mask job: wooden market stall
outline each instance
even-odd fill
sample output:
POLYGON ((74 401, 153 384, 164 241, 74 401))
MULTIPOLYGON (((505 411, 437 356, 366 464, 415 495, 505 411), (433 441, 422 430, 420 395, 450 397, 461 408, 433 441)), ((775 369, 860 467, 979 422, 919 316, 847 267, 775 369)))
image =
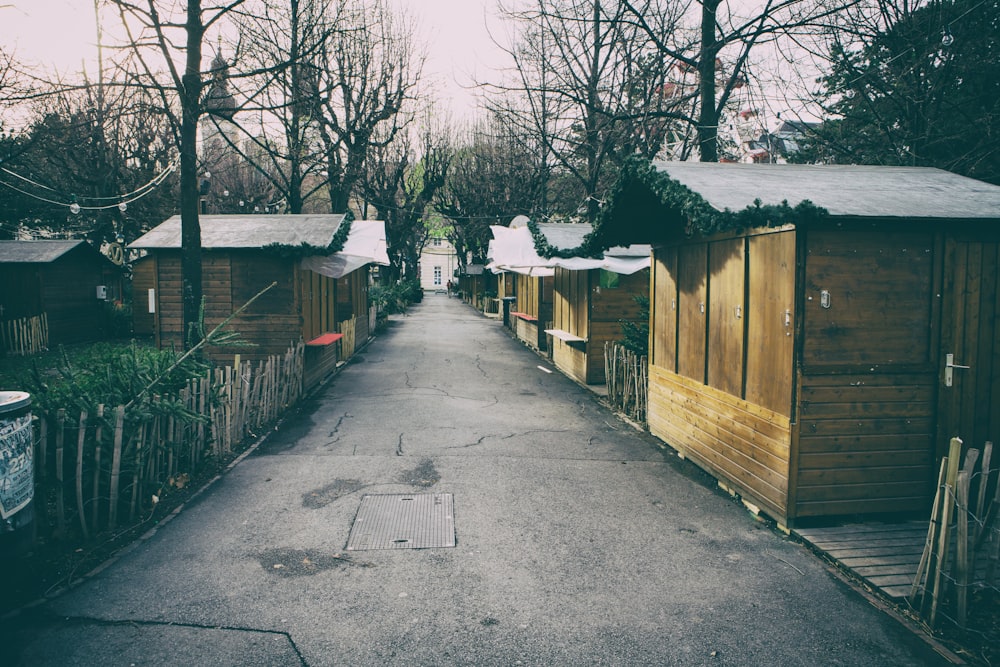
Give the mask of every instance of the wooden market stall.
POLYGON ((538 339, 537 347, 547 351, 557 367, 571 377, 584 384, 599 384, 605 381, 604 343, 623 339, 621 320, 633 320, 640 316, 641 308, 635 297, 648 294, 650 250, 649 245, 638 245, 600 250, 591 244, 592 225, 580 223, 534 223, 526 220, 506 227, 494 227, 494 264, 499 268, 519 274, 517 307, 512 314, 518 337, 531 345, 538 339))
POLYGON ((46 346, 62 343, 88 342, 100 339, 107 333, 108 304, 120 303, 122 296, 122 270, 94 247, 84 240, 48 240, 6 241, 0 243, 0 322, 10 326, 36 328, 32 320, 44 321, 47 325, 46 346))
POLYGON ((651 432, 718 477, 723 484, 785 525, 821 517, 926 511, 933 496, 938 463, 952 435, 979 445, 1000 435, 1000 349, 997 317, 1000 312, 1000 188, 935 169, 893 167, 655 163, 633 163, 625 169, 599 222, 601 243, 653 242, 648 424, 651 432))
MULTIPOLYGON (((384 225, 381 221, 347 221, 342 214, 322 215, 225 215, 200 217, 206 330, 210 330, 274 282, 275 286, 262 294, 228 326, 253 347, 210 347, 208 357, 225 362, 238 352, 243 359, 262 360, 273 354, 283 354, 289 346, 304 340, 306 347, 304 376, 307 390, 319 382, 371 335, 367 293, 371 263, 387 264, 384 225)), ((182 344, 180 216, 174 216, 133 242, 130 247, 148 251, 148 256, 135 264, 135 286, 141 286, 135 293, 136 328, 148 326, 159 347, 182 344)))

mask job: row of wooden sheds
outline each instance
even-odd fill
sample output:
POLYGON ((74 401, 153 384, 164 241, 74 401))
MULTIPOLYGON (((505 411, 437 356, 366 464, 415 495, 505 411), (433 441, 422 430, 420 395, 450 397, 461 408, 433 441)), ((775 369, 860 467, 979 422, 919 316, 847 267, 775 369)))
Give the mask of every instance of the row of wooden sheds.
MULTIPOLYGON (((615 309, 627 303, 628 293, 650 296, 649 400, 647 421, 650 431, 785 526, 834 517, 925 513, 933 497, 938 464, 953 435, 976 447, 1000 436, 1000 284, 1000 188, 933 168, 718 164, 634 161, 626 166, 596 225, 578 245, 557 247, 536 231, 532 240, 542 260, 603 248, 651 244, 646 285, 626 285, 615 309)), ((535 290, 541 294, 536 317, 544 318, 545 288, 521 289, 530 273, 516 273, 518 311, 530 311, 535 290)), ((593 274, 580 279, 590 302, 577 301, 576 311, 601 316, 593 274)), ((586 334, 562 324, 552 297, 552 328, 570 331, 583 339, 598 338, 599 325, 586 334)), ((599 382, 598 373, 568 372, 582 382, 599 382)), ((629 318, 625 308, 607 319, 629 318)))

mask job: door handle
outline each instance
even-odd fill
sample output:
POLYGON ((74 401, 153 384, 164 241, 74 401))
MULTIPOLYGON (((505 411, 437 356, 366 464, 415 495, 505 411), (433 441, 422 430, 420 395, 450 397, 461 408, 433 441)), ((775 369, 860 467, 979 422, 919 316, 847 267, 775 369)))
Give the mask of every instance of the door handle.
POLYGON ((956 364, 954 362, 954 354, 950 353, 946 354, 945 373, 944 378, 946 387, 950 387, 953 386, 953 370, 957 368, 960 369, 969 369, 971 366, 956 364))

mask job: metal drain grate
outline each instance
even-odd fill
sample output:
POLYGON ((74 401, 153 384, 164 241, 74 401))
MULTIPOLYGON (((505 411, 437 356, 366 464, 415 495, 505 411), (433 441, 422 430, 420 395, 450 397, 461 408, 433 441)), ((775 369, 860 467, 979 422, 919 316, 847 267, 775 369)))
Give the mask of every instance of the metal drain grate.
POLYGON ((453 498, 451 493, 433 493, 429 494, 399 494, 367 495, 363 497, 345 549, 349 551, 389 549, 414 549, 456 547, 453 498))

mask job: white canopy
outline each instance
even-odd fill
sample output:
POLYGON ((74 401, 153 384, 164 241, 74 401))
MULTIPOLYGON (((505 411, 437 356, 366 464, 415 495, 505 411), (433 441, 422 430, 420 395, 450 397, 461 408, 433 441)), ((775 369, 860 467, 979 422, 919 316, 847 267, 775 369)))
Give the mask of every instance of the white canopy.
POLYGON ((495 273, 506 271, 534 276, 552 276, 556 267, 572 270, 586 270, 598 268, 621 274, 629 275, 650 267, 650 245, 635 245, 607 250, 601 258, 576 257, 568 258, 553 257, 548 259, 542 258, 537 254, 533 236, 527 226, 508 227, 498 226, 490 226, 494 237, 489 267, 495 273))
POLYGON ((367 264, 374 263, 389 266, 385 228, 383 221, 356 220, 351 222, 350 232, 341 250, 329 256, 310 256, 301 261, 302 268, 336 279, 340 278, 367 264))

